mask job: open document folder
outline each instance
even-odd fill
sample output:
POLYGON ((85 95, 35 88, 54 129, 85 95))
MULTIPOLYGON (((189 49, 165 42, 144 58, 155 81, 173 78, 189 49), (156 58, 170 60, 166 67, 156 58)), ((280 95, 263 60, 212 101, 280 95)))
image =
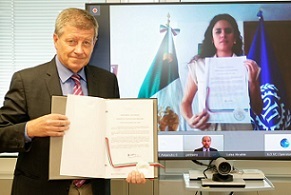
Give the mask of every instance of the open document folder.
POLYGON ((71 122, 70 127, 63 137, 50 137, 50 170, 49 175, 50 179, 71 179, 77 177, 81 178, 85 177, 96 178, 126 178, 131 171, 137 169, 143 172, 146 178, 153 178, 157 176, 157 169, 155 168, 157 160, 157 104, 156 99, 106 99, 95 97, 70 95, 67 97, 54 96, 52 100, 52 113, 65 113, 71 122))

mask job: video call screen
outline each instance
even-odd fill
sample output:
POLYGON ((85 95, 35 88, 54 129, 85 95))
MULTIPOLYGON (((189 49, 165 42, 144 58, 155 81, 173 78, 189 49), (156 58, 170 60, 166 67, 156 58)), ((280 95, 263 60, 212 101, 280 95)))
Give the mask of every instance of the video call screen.
POLYGON ((99 30, 98 41, 94 49, 91 64, 104 68, 116 74, 119 85, 121 98, 158 98, 158 151, 159 159, 212 159, 222 156, 229 159, 290 159, 291 155, 291 119, 291 80, 290 76, 291 71, 290 60, 291 52, 289 48, 291 44, 291 2, 266 2, 174 3, 110 4, 90 3, 86 4, 86 9, 95 16, 99 24, 99 30), (181 105, 182 100, 189 91, 187 84, 189 80, 188 76, 193 74, 191 67, 194 56, 200 54, 205 32, 212 18, 220 14, 229 14, 236 20, 242 39, 243 54, 225 59, 212 56, 204 60, 203 69, 195 72, 202 79, 189 108, 195 116, 205 108, 210 116, 210 128, 203 130, 193 127, 183 116, 181 105), (245 59, 252 59, 257 63, 260 69, 257 75, 263 104, 261 113, 255 113, 254 109, 251 104, 250 85, 248 71, 244 64, 245 59), (214 150, 206 155, 201 150, 204 138, 209 138, 208 145, 214 150))

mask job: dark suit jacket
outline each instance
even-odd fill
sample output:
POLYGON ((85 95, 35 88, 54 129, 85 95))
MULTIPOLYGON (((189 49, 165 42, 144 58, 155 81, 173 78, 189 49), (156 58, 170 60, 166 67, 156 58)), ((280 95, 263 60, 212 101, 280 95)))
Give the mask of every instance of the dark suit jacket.
MULTIPOLYGON (((54 58, 50 62, 31 68, 26 69, 15 73, 12 78, 10 88, 5 97, 4 105, 0 110, 0 152, 19 152, 15 170, 12 191, 12 195, 63 195, 67 194, 71 180, 48 181, 49 144, 49 137, 39 137, 33 138, 31 143, 25 144, 24 131, 26 122, 30 120, 51 113, 51 99, 53 95, 62 95, 62 92, 54 58)), ((116 76, 108 71, 92 66, 86 66, 85 71, 87 79, 88 95, 106 98, 119 98, 119 90, 116 76)), ((99 179, 93 179, 92 181, 94 194, 103 195, 110 195, 110 184, 109 180, 99 179)))
MULTIPOLYGON (((203 151, 203 147, 199 148, 198 148, 193 151, 203 151)), ((209 147, 210 151, 217 151, 217 149, 213 148, 210 147, 210 149, 209 147)))

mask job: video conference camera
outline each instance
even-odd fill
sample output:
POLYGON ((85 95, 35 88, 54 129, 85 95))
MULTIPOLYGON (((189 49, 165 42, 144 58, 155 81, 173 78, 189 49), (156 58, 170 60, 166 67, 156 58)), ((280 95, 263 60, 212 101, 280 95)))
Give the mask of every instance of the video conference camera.
POLYGON ((221 157, 219 159, 218 157, 215 161, 215 166, 218 173, 222 175, 226 175, 230 173, 232 169, 232 165, 225 159, 221 157))
POLYGON ((221 157, 220 157, 215 160, 215 167, 217 172, 213 174, 212 180, 214 181, 223 182, 233 181, 233 176, 230 174, 229 174, 232 170, 232 165, 225 159, 221 157))

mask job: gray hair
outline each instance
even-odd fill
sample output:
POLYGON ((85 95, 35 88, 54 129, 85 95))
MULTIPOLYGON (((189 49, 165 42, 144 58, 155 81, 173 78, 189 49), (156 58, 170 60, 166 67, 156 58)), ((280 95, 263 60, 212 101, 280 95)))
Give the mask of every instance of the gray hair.
POLYGON ((55 29, 54 33, 60 37, 63 33, 63 27, 67 25, 70 25, 79 29, 83 29, 88 30, 93 28, 94 30, 94 39, 96 39, 98 35, 98 28, 99 26, 97 21, 94 16, 93 16, 87 11, 82 9, 74 8, 68 8, 61 11, 61 12, 58 16, 55 23, 55 29))
POLYGON ((205 138, 209 138, 211 142, 211 137, 209 136, 203 136, 202 138, 202 142, 205 138))

